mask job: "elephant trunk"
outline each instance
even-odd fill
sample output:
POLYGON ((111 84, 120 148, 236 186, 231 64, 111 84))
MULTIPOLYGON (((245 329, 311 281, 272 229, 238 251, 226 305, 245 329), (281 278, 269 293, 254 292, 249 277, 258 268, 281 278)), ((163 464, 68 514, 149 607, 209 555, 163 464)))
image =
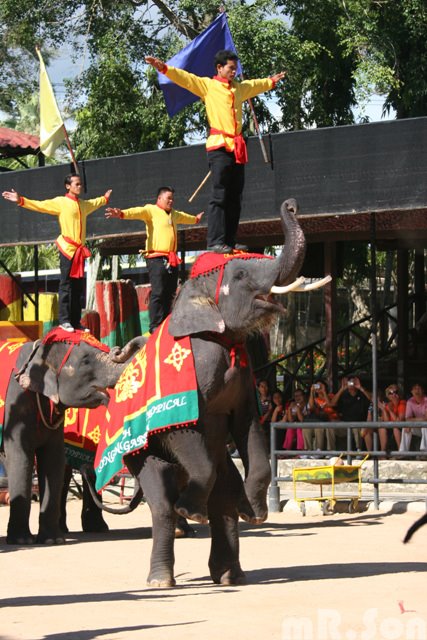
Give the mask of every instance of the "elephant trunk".
POLYGON ((146 344, 147 340, 148 339, 142 336, 138 336, 127 343, 123 348, 119 347, 113 347, 109 354, 110 360, 115 363, 123 363, 127 364, 129 361, 135 354, 138 351, 146 344))
POLYGON ((285 239, 284 245, 281 254, 275 262, 275 272, 273 285, 286 285, 294 281, 299 273, 305 257, 306 245, 304 234, 297 220, 296 215, 298 209, 298 205, 295 199, 289 199, 283 202, 280 212, 285 239))

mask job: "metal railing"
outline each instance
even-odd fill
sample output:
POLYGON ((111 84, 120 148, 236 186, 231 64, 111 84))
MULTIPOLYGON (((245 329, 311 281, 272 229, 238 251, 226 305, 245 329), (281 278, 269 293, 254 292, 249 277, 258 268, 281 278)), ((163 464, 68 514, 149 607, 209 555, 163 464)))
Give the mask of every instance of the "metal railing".
POLYGON ((427 422, 423 421, 399 422, 381 422, 377 421, 363 422, 313 422, 297 422, 289 423, 281 422, 271 423, 270 438, 270 460, 272 477, 269 492, 269 510, 273 512, 280 512, 280 488, 277 482, 292 482, 292 478, 287 476, 283 477, 278 475, 278 457, 283 458, 284 452, 288 458, 300 456, 302 450, 276 450, 276 434, 278 430, 293 429, 345 429, 347 433, 347 450, 325 450, 304 450, 304 455, 320 457, 323 455, 334 456, 346 455, 347 459, 347 464, 351 464, 352 459, 361 455, 360 451, 352 450, 351 446, 353 434, 351 430, 357 428, 364 429, 369 428, 374 430, 373 435, 373 450, 363 452, 364 455, 368 454, 373 461, 373 477, 361 481, 373 485, 374 508, 379 510, 380 495, 379 488, 381 484, 427 484, 427 478, 386 478, 380 476, 380 459, 385 458, 415 458, 423 455, 427 456, 427 451, 378 451, 378 435, 375 430, 379 428, 394 429, 392 428, 416 427, 427 428, 427 422))
MULTIPOLYGON (((284 379, 284 391, 287 387, 294 388, 295 384, 303 386, 312 384, 314 380, 320 378, 325 375, 326 363, 326 338, 323 337, 297 350, 285 355, 281 355, 254 370, 257 377, 264 374, 271 367, 276 367, 277 374, 284 379)), ((369 331, 369 325, 372 321, 372 315, 369 315, 337 331, 338 373, 339 377, 371 365, 371 337, 369 331)), ((397 346, 397 321, 393 313, 396 308, 396 303, 379 310, 377 317, 378 328, 377 351, 377 356, 380 361, 396 352, 397 346)), ((412 340, 412 332, 409 328, 409 340, 412 340)), ((409 296, 409 304, 415 297, 409 296)))

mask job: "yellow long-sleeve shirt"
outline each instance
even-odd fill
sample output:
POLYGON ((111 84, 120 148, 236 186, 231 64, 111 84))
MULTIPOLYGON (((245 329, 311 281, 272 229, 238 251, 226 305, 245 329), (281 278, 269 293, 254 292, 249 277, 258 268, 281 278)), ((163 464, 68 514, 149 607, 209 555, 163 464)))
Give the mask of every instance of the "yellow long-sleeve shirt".
POLYGON ((240 82, 235 81, 229 82, 217 76, 213 78, 199 76, 174 67, 165 66, 164 73, 173 82, 198 96, 205 103, 208 122, 211 128, 230 135, 218 134, 210 134, 207 140, 206 149, 211 150, 224 146, 229 151, 234 151, 234 136, 239 135, 242 129, 242 105, 244 101, 266 91, 273 89, 275 84, 271 78, 247 80, 240 82))
POLYGON ((198 222, 196 216, 172 209, 169 214, 156 204, 148 204, 141 207, 134 207, 123 210, 123 219, 128 219, 133 220, 138 219, 145 222, 147 235, 145 251, 148 252, 152 251, 169 253, 177 251, 177 224, 194 224, 198 222))
POLYGON ((66 241, 64 237, 71 239, 76 243, 84 245, 86 238, 86 222, 87 216, 102 206, 108 203, 107 199, 103 196, 97 198, 86 200, 82 200, 68 194, 43 201, 33 200, 22 197, 18 203, 21 207, 34 211, 58 216, 58 220, 61 232, 56 241, 57 246, 62 253, 71 259, 75 254, 77 247, 66 241))

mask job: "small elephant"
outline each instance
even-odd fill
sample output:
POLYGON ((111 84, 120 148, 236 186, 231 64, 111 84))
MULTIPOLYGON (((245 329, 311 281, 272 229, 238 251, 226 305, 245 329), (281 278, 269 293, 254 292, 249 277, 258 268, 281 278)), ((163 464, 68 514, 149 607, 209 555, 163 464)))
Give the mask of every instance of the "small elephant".
POLYGON ((111 352, 94 338, 82 332, 76 332, 71 343, 59 328, 50 332, 44 340, 22 345, 16 365, 18 374, 1 372, 10 378, 5 401, 3 440, 10 497, 10 514, 6 540, 8 544, 32 544, 34 540, 29 527, 29 519, 31 503, 31 487, 33 467, 36 459, 40 493, 40 508, 38 533, 36 539, 37 543, 64 543, 64 535, 60 527, 60 502, 63 483, 65 462, 63 425, 65 408, 70 407, 95 407, 109 402, 109 396, 105 389, 113 387, 129 361, 145 342, 145 337, 132 340, 122 349, 114 348, 111 352))
MULTIPOLYGON (((259 420, 252 372, 246 357, 244 346, 246 339, 253 334, 266 331, 282 308, 273 295, 300 286, 301 280, 295 281, 305 255, 305 238, 295 216, 297 205, 293 199, 282 204, 281 215, 286 244, 277 260, 251 254, 220 257, 205 253, 196 261, 190 278, 182 287, 175 301, 169 321, 169 333, 176 338, 189 335, 197 380, 199 417, 196 426, 155 432, 150 435, 146 448, 137 450, 123 459, 130 472, 137 478, 152 513, 153 529, 153 545, 148 583, 152 586, 169 587, 174 585, 174 534, 177 514, 203 521, 205 508, 211 531, 210 573, 214 582, 226 585, 242 583, 246 580, 239 561, 238 517, 253 523, 262 523, 267 517, 266 495, 271 476, 267 448, 259 420), (245 470, 244 482, 226 449, 231 434, 240 453, 245 470)), ((147 361, 145 376, 155 375, 147 361)))

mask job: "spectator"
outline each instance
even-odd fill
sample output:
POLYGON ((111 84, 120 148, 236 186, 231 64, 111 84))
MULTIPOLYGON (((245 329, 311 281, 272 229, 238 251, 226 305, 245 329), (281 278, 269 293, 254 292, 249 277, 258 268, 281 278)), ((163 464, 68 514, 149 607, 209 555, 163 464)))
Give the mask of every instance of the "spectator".
MULTIPOLYGON (((427 420, 427 398, 425 395, 424 388, 420 383, 416 382, 411 386, 411 398, 408 399, 406 404, 405 421, 422 421, 427 420)), ((409 451, 411 445, 412 435, 421 436, 420 450, 427 450, 427 428, 413 427, 405 427, 402 433, 399 451, 409 451)))
MULTIPOLYGON (((311 386, 308 404, 309 410, 309 414, 305 419, 305 421, 311 420, 321 422, 327 422, 339 419, 337 413, 331 403, 334 394, 329 394, 326 383, 320 380, 311 386)), ((309 450, 314 449, 319 451, 324 449, 325 441, 325 432, 327 448, 330 451, 335 449, 335 430, 331 428, 316 428, 314 429, 303 429, 305 448, 309 450)))
POLYGON ((262 426, 266 439, 268 448, 270 448, 270 423, 272 415, 273 409, 271 397, 269 390, 269 385, 266 379, 261 379, 258 383, 257 387, 260 409, 260 423, 262 426))
MULTIPOLYGON (((385 391, 386 400, 384 404, 384 408, 383 413, 385 421, 398 422, 405 421, 406 411, 406 400, 403 399, 398 387, 396 384, 390 384, 385 391)), ((393 428, 393 434, 396 445, 396 449, 399 450, 401 442, 401 436, 402 432, 401 428, 395 427, 397 428, 393 428)))
MULTIPOLYGON (((381 428, 375 429, 368 427, 361 429, 361 435, 364 439, 366 450, 369 451, 373 451, 373 436, 374 432, 378 432, 380 447, 380 451, 387 452, 388 434, 386 428, 381 428)), ((385 405, 383 401, 383 397, 381 392, 379 392, 377 405, 378 409, 378 421, 385 421, 388 419, 385 415, 385 405)), ((373 422, 373 403, 371 402, 368 409, 367 422, 373 422)))
POLYGON ((271 422, 280 422, 283 418, 285 414, 285 406, 282 392, 278 389, 276 389, 272 396, 273 406, 273 410, 271 420, 271 422))
MULTIPOLYGON (((303 422, 308 412, 308 407, 305 392, 301 389, 297 389, 294 394, 294 397, 286 409, 286 413, 282 421, 287 423, 298 422, 303 422)), ((282 445, 283 449, 291 450, 293 448, 296 440, 296 450, 304 450, 304 443, 303 430, 300 428, 293 429, 289 428, 286 432, 284 440, 282 445)))
MULTIPOLYGON (((343 377, 341 381, 341 386, 338 392, 336 393, 331 402, 332 407, 336 407, 340 417, 344 422, 361 422, 367 420, 368 411, 371 399, 371 395, 361 384, 360 379, 356 376, 350 376, 348 377, 343 377)), ((357 451, 361 451, 362 442, 359 428, 353 428, 352 431, 357 451)))

